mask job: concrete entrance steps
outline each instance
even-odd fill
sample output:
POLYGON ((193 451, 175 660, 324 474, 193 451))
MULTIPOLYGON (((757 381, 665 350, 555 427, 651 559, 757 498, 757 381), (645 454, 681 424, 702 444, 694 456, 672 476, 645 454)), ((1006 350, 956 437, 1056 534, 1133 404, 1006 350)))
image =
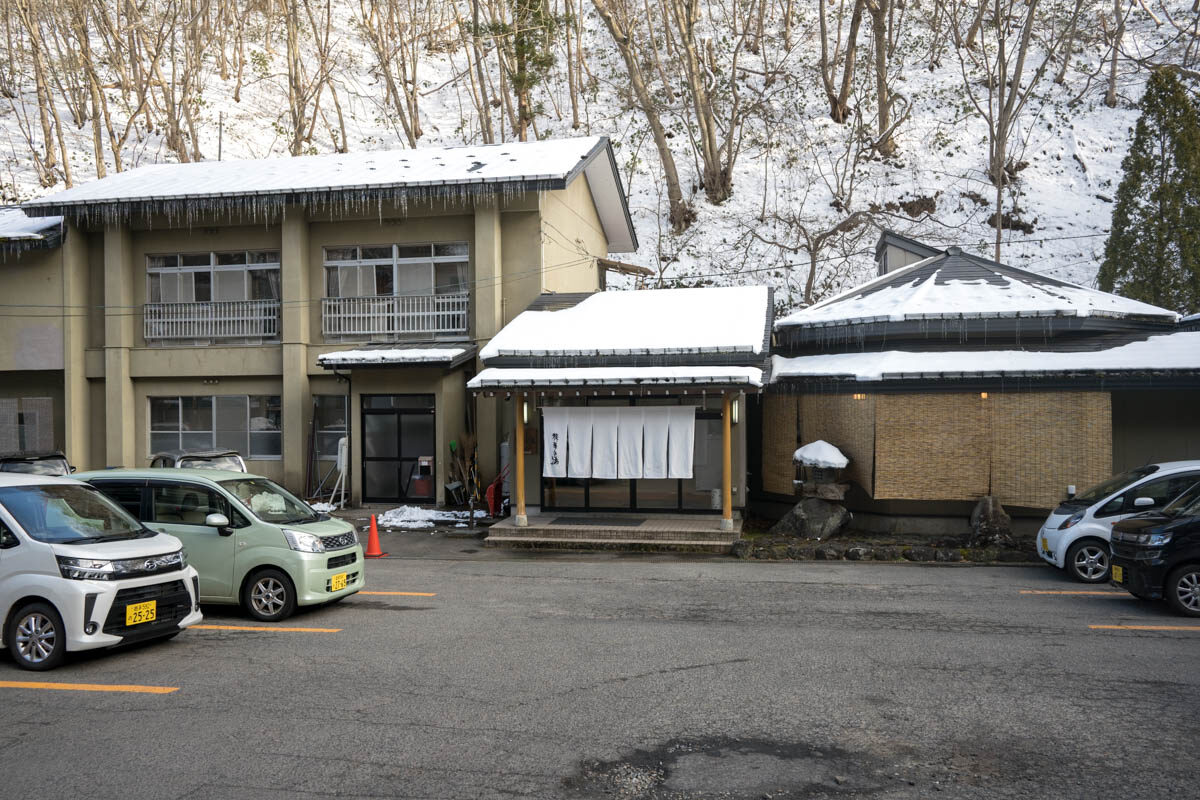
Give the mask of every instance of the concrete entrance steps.
POLYGON ((615 515, 545 513, 528 515, 529 526, 519 528, 512 517, 492 525, 484 542, 485 546, 495 546, 558 549, 685 551, 698 552, 728 553, 740 536, 741 519, 734 519, 734 531, 721 531, 719 518, 707 515, 615 515))

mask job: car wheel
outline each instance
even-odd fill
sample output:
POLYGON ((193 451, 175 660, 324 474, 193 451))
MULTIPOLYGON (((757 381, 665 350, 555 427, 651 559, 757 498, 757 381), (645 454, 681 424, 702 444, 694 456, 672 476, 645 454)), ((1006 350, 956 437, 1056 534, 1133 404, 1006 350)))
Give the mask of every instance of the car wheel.
POLYGON ((61 663, 66 653, 66 634, 61 617, 53 607, 45 603, 35 602, 22 607, 11 616, 5 636, 10 653, 17 665, 24 669, 40 671, 53 669, 61 663))
POLYGON ((255 619, 272 622, 282 620, 292 615, 296 606, 295 589, 290 579, 283 571, 272 568, 254 573, 245 583, 242 594, 242 605, 255 619))
POLYGON ((1095 540, 1085 540, 1073 544, 1069 549, 1066 556, 1066 568, 1073 578, 1079 581, 1087 583, 1100 583, 1108 580, 1109 574, 1109 551, 1107 545, 1095 540))
POLYGON ((1200 617, 1200 565, 1187 565, 1177 569, 1170 574, 1165 585, 1165 595, 1171 606, 1184 615, 1200 617))

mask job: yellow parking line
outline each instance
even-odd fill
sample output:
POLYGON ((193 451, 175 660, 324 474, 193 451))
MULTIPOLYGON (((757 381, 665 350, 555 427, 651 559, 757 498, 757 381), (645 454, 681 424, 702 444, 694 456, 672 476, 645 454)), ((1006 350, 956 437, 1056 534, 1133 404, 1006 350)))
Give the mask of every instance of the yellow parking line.
POLYGON ((1200 631, 1200 626, 1179 626, 1157 625, 1088 625, 1089 628, 1095 630, 1130 630, 1153 631, 1200 631))
POLYGON ((294 627, 272 626, 247 626, 200 624, 191 626, 189 630, 220 630, 243 631, 288 632, 323 633, 334 633, 339 632, 343 629, 336 628, 294 627))
POLYGON ((0 681, 0 688, 48 689, 55 690, 101 692, 112 692, 166 694, 176 692, 180 687, 131 685, 82 684, 66 683, 13 681, 0 681))
POLYGON ((391 591, 364 591, 358 591, 358 594, 367 595, 400 596, 427 597, 435 597, 436 593, 413 592, 391 591))
POLYGON ((1021 590, 1019 594, 1026 595, 1060 595, 1083 596, 1100 596, 1123 597, 1132 597, 1128 593, 1117 591, 1087 590, 1021 590))

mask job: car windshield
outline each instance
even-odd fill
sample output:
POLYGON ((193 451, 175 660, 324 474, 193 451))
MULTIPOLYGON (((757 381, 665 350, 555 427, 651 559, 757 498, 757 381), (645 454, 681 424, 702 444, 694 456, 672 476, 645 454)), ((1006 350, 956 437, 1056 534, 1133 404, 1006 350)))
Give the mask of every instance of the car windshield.
POLYGON ((38 486, 16 486, 0 488, 0 503, 15 519, 28 535, 39 542, 76 544, 139 538, 153 535, 123 509, 93 488, 81 485, 58 484, 38 486))
POLYGON ((1147 476, 1158 470, 1156 464, 1137 468, 1113 477, 1084 491, 1068 501, 1070 504, 1090 506, 1115 492, 1124 488, 1130 484, 1147 476))
POLYGON ((1172 517, 1200 516, 1200 480, 1191 486, 1172 502, 1165 506, 1162 513, 1172 517))
POLYGON ((54 457, 40 459, 17 460, 0 463, 0 471, 29 474, 57 476, 69 475, 70 471, 65 459, 54 457))
POLYGON ((250 512, 263 521, 279 524, 290 524, 317 521, 318 515, 309 506, 272 481, 261 478, 248 478, 222 481, 221 485, 236 497, 250 512))
POLYGON ((213 457, 182 457, 179 461, 179 467, 187 468, 214 469, 241 472, 245 471, 239 458, 235 456, 217 456, 213 457))

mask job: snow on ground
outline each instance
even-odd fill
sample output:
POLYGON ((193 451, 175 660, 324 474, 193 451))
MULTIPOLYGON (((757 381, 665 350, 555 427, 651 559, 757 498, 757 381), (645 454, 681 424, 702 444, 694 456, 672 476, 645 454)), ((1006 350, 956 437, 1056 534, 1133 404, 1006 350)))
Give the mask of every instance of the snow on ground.
MULTIPOLYGON (((785 54, 776 29, 769 30, 771 63, 743 49, 740 55, 740 95, 753 107, 732 173, 734 195, 719 207, 707 203, 701 188, 697 159, 680 118, 685 102, 668 109, 666 118, 685 193, 695 206, 696 222, 680 237, 668 235, 666 191, 646 121, 624 105, 629 85, 607 32, 589 7, 584 25, 589 80, 577 128, 572 126, 563 54, 536 98, 546 111, 535 120, 537 138, 603 134, 611 136, 642 248, 623 259, 651 267, 666 280, 689 285, 764 283, 774 286, 781 311, 799 305, 809 261, 794 221, 820 232, 842 219, 841 207, 878 209, 877 222, 939 247, 956 244, 973 253, 991 256, 994 190, 984 174, 987 140, 985 125, 968 103, 954 49, 928 30, 922 13, 908 14, 906 39, 891 57, 897 89, 912 110, 895 135, 899 150, 886 161, 868 153, 845 169, 851 127, 831 122, 816 66, 819 41, 811 12, 799 15, 793 49, 785 54), (768 81, 783 65, 784 78, 768 81)), ((1093 286, 1112 215, 1112 204, 1147 72, 1122 60, 1116 109, 1103 106, 1105 45, 1094 41, 1077 48, 1062 85, 1051 82, 1052 68, 1022 114, 1012 154, 1014 163, 1026 162, 1014 184, 1018 218, 1032 226, 1030 233, 1006 230, 1002 261, 1086 286, 1093 286)), ((204 99, 197 112, 198 148, 207 159, 216 158, 219 135, 225 158, 266 158, 287 153, 287 76, 282 49, 249 40, 254 75, 234 102, 234 77, 223 80, 212 63, 194 90, 204 99)), ((358 3, 334 0, 335 75, 351 154, 405 148, 405 138, 357 29, 358 3)), ((418 75, 422 147, 480 142, 461 50, 447 45, 422 50, 418 75)), ((25 200, 62 190, 39 185, 20 122, 38 117, 32 79, 24 80, 20 94, 0 108, 0 193, 8 200, 25 200)), ((860 237, 820 252, 814 299, 827 297, 870 276, 875 229, 862 228, 860 237)), ((1169 32, 1136 4, 1130 7, 1122 51, 1137 55, 1154 54, 1169 32)), ((125 167, 177 160, 162 134, 137 121, 125 155, 125 167)), ((77 184, 96 175, 90 124, 67 125, 67 151, 77 184)), ((869 130, 872 101, 869 64, 862 64, 852 102, 869 130)), ((331 124, 317 124, 311 152, 328 153, 337 149, 331 124)), ((106 88, 111 108, 121 122, 127 100, 117 88, 106 88)), ((1192 0, 1164 0, 1172 15, 1186 19, 1192 0)), ((864 31, 859 50, 869 57, 869 35, 864 31)), ((717 30, 717 58, 723 58, 724 37, 717 30)), ((612 278, 615 286, 632 286, 632 278, 612 278)))
MULTIPOLYGON (((464 526, 469 519, 469 512, 405 505, 387 511, 377 517, 377 523, 380 527, 408 529, 426 529, 438 526, 446 527, 450 526, 459 527, 464 526)), ((486 518, 487 514, 482 510, 475 510, 476 519, 486 518)))
POLYGON ((309 506, 315 511, 322 513, 329 513, 334 511, 338 508, 335 504, 322 502, 309 503, 309 506))
POLYGON ((809 466, 838 469, 845 468, 849 462, 848 458, 835 446, 828 443, 823 440, 816 440, 803 446, 795 451, 793 460, 809 466))

